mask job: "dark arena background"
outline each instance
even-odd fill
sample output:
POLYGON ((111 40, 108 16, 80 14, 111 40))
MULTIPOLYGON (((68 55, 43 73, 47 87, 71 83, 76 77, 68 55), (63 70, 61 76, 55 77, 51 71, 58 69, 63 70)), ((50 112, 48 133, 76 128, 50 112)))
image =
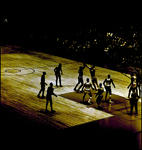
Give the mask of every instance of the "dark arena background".
MULTIPOLYGON (((141 2, 101 2, 103 1, 88 3, 90 2, 42 2, 18 1, 20 2, 1 0, 1 38, 0 42, 1 54, 1 124, 1 144, 14 146, 19 144, 24 145, 45 145, 52 148, 56 147, 79 148, 83 148, 104 149, 108 148, 113 149, 141 149, 141 104, 142 70, 142 6, 141 2), (97 91, 91 89, 92 95, 91 105, 87 103, 89 97, 88 95, 82 103, 83 92, 77 92, 73 90, 78 81, 78 68, 84 64, 88 66, 95 65, 96 75, 98 83, 103 83, 109 73, 116 87, 112 89, 112 104, 105 102, 105 90, 101 103, 101 109, 97 109, 96 96, 97 91), (54 93, 57 94, 57 97, 52 96, 54 114, 50 110, 50 105, 48 105, 48 112, 45 112, 46 98, 39 98, 37 95, 40 89, 40 82, 41 76, 44 71, 46 72, 45 79, 47 85, 45 89, 45 95, 50 82, 53 82, 54 93), (126 89, 131 82, 132 73, 139 78, 140 91, 138 89, 139 98, 137 104, 139 114, 135 114, 135 108, 132 115, 130 115, 130 101, 128 98, 129 89, 126 89), (61 62, 63 74, 61 77, 63 87, 56 87, 54 68, 58 66, 61 62)), ((83 71, 83 78, 85 83, 87 77, 91 80, 89 69, 86 66, 83 71)))

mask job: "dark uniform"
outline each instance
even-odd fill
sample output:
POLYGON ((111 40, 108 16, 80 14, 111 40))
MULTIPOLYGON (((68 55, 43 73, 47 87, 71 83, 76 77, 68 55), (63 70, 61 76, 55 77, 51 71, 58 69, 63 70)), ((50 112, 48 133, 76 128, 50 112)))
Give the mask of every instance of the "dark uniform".
POLYGON ((59 78, 59 83, 61 88, 63 86, 61 85, 61 73, 62 73, 61 64, 59 64, 59 66, 54 69, 55 75, 56 76, 56 86, 58 86, 58 83, 57 83, 59 78), (61 72, 61 73, 60 73, 61 72))
POLYGON ((96 91, 97 90, 96 85, 97 85, 98 88, 98 82, 97 82, 97 79, 95 75, 95 69, 94 66, 91 67, 89 67, 86 65, 87 67, 90 70, 91 78, 92 79, 92 83, 96 91), (95 85, 95 84, 97 84, 95 85))
POLYGON ((86 66, 82 67, 80 66, 78 71, 79 75, 78 78, 78 82, 75 87, 74 90, 76 91, 77 86, 81 83, 81 84, 77 91, 81 90, 80 89, 83 85, 83 70, 85 67, 86 66))
POLYGON ((133 91, 132 95, 131 93, 130 103, 131 107, 130 108, 130 113, 132 116, 133 112, 133 108, 135 105, 135 110, 136 114, 138 114, 138 110, 137 105, 138 100, 139 96, 138 98, 138 93, 133 91))
POLYGON ((104 87, 103 89, 101 82, 100 85, 98 89, 98 93, 96 95, 97 98, 96 101, 98 105, 98 108, 100 108, 100 103, 103 97, 104 87))
POLYGON ((52 95, 56 96, 57 98, 57 95, 53 93, 53 89, 54 90, 52 86, 54 85, 51 83, 50 84, 50 85, 47 90, 46 101, 46 112, 47 110, 48 102, 50 101, 51 112, 52 110, 53 112, 52 101, 52 95))
POLYGON ((41 83, 41 88, 37 96, 40 97, 41 91, 42 93, 42 98, 44 98, 45 85, 47 85, 45 82, 45 78, 46 72, 43 72, 43 76, 42 74, 41 79, 40 85, 41 83))

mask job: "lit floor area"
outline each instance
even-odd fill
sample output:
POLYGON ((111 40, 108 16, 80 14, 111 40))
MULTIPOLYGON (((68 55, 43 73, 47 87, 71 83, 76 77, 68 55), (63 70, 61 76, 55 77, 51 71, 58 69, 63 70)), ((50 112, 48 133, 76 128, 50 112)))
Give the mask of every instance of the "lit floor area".
MULTIPOLYGON (((103 147, 111 147, 116 146, 123 148, 122 146, 130 148, 141 148, 141 101, 138 102, 138 115, 129 116, 130 106, 128 99, 127 101, 128 91, 127 87, 130 83, 130 79, 119 72, 99 67, 96 66, 96 76, 100 84, 104 81, 108 74, 110 74, 116 87, 111 89, 114 96, 113 104, 104 104, 102 101, 102 110, 96 109, 95 91, 92 91, 93 95, 92 100, 92 106, 85 103, 81 103, 82 93, 75 93, 73 90, 78 80, 78 68, 83 63, 52 55, 24 49, 17 46, 8 46, 1 47, 1 97, 2 119, 2 125, 1 130, 3 131, 2 138, 4 143, 25 143, 32 144, 45 143, 50 140, 50 144, 54 142, 63 145, 76 145, 80 146, 87 145, 87 146, 91 145, 103 147), (58 97, 53 96, 53 105, 54 113, 50 113, 50 104, 48 107, 49 112, 45 114, 46 99, 37 98, 37 95, 40 89, 40 79, 43 71, 46 71, 46 84, 47 82, 46 90, 50 83, 53 82, 54 88, 54 93, 58 95, 58 97), (62 82, 63 87, 55 87, 55 79, 54 68, 61 62, 63 71, 62 82), (28 136, 26 139, 20 137, 24 137, 24 133, 28 136), (50 136, 48 141, 48 135, 50 136)), ((89 77, 91 80, 89 69, 85 67, 84 72, 84 80, 89 77)))

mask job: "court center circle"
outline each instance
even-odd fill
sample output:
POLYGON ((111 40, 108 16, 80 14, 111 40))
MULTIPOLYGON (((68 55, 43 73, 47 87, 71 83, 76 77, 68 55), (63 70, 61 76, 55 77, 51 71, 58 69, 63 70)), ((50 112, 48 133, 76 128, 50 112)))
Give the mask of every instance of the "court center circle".
POLYGON ((5 72, 10 73, 18 73, 22 71, 19 69, 6 69, 5 72))
POLYGON ((22 67, 5 67, 3 68, 2 66, 1 71, 1 75, 8 76, 13 76, 26 75, 34 73, 36 71, 32 68, 22 67))

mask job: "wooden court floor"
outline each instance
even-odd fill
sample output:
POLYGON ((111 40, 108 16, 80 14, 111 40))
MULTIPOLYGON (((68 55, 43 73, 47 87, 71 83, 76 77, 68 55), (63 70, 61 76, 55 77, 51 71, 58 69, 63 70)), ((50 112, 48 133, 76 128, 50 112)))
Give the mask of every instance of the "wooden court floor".
MULTIPOLYGON (((73 92, 73 89, 77 82, 78 72, 79 67, 83 63, 78 62, 52 55, 34 51, 22 49, 21 47, 8 45, 1 48, 1 104, 13 108, 19 114, 29 119, 33 122, 50 126, 58 130, 68 129, 69 127, 73 127, 85 124, 96 121, 103 120, 115 117, 121 118, 123 122, 131 122, 130 130, 134 133, 141 132, 141 108, 139 105, 139 116, 130 116, 124 113, 122 114, 112 114, 111 111, 107 112, 99 110, 71 100, 59 95, 63 94, 73 92), (50 106, 48 106, 49 113, 46 115, 45 110, 46 99, 42 99, 37 97, 37 95, 40 89, 40 79, 43 71, 47 72, 46 77, 47 88, 50 82, 53 82, 54 87, 54 91, 59 97, 53 97, 53 108, 56 112, 54 114, 50 113, 50 106), (62 68, 63 72, 62 79, 62 83, 63 87, 55 87, 55 81, 54 68, 60 63, 62 63, 62 68)), ((99 83, 104 81, 108 74, 112 74, 111 75, 117 88, 112 88, 113 93, 121 96, 126 98, 128 93, 127 87, 130 83, 130 79, 118 72, 109 69, 101 68, 96 66, 96 75, 99 83)), ((84 70, 84 80, 88 77, 90 78, 89 70, 86 67, 84 70)), ((119 128, 120 127, 124 128, 120 124, 119 128)))

